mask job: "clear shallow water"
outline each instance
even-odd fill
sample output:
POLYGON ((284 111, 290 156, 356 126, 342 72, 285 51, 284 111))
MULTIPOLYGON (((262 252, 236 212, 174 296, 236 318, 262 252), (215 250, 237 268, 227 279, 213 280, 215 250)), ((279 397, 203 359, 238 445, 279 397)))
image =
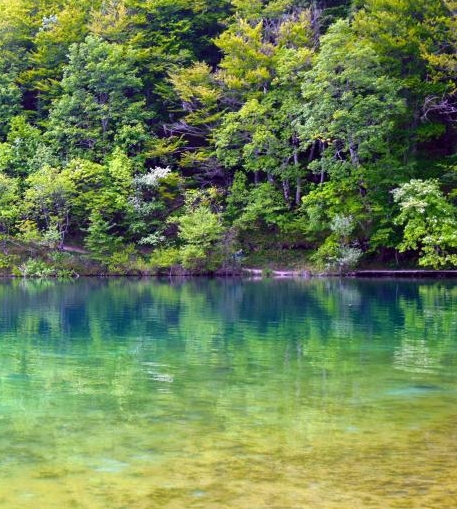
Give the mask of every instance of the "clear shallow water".
POLYGON ((148 508, 260 509, 457 508, 457 284, 450 282, 421 282, 333 280, 289 281, 184 281, 81 280, 69 283, 8 281, 0 284, 0 508, 42 508, 139 509, 148 508))

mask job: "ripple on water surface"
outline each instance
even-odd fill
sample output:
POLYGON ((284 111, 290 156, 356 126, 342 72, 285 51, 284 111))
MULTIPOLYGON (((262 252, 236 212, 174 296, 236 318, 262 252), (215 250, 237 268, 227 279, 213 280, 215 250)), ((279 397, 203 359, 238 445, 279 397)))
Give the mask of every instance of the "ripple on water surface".
POLYGON ((74 283, 0 283, 0 508, 154 508, 257 509, 457 508, 457 344, 457 285, 448 282, 342 281, 229 281, 205 280, 173 281, 81 280, 74 283))

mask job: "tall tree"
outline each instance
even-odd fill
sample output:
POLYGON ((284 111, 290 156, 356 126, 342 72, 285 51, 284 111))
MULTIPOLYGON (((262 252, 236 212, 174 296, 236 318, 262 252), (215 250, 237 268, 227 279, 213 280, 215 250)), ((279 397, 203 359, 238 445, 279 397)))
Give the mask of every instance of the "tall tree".
POLYGON ((104 41, 94 36, 88 36, 83 43, 70 46, 69 62, 65 69, 64 76, 61 84, 63 92, 62 96, 54 102, 51 110, 47 135, 54 144, 64 160, 80 156, 95 160, 101 160, 113 150, 117 137, 122 127, 142 125, 147 115, 144 108, 145 102, 139 94, 142 83, 135 70, 135 53, 127 47, 104 41))
POLYGON ((405 153, 406 159, 413 160, 418 156, 422 147, 430 148, 423 143, 436 140, 436 147, 442 146, 444 154, 449 153, 449 138, 445 120, 436 109, 435 114, 427 115, 427 105, 431 105, 429 98, 446 97, 449 92, 455 89, 452 69, 455 64, 455 37, 456 20, 450 4, 440 0, 365 0, 363 7, 354 17, 353 27, 358 38, 368 40, 382 60, 386 74, 399 80, 402 85, 402 94, 406 101, 408 108, 403 130, 406 134, 404 141, 408 149, 405 153), (446 67, 447 61, 448 71, 443 73, 446 67), (444 144, 439 141, 444 136, 444 144))
POLYGON ((167 109, 173 96, 172 88, 166 78, 170 72, 189 65, 196 60, 202 60, 213 66, 220 60, 220 55, 212 40, 222 31, 224 21, 231 9, 229 0, 203 0, 196 2, 189 2, 185 0, 154 0, 147 2, 140 0, 126 0, 126 6, 135 18, 131 33, 131 42, 138 50, 140 58, 138 64, 144 83, 144 92, 147 103, 161 119, 168 119, 171 112, 167 109))
POLYGON ((401 159, 392 136, 395 123, 401 121, 405 112, 404 101, 399 94, 400 84, 393 78, 386 76, 379 57, 369 43, 356 37, 348 22, 341 20, 334 25, 322 39, 321 51, 312 70, 306 74, 303 84, 304 103, 300 120, 300 138, 304 147, 317 146, 315 159, 310 166, 319 176, 319 183, 315 189, 305 200, 307 212, 315 217, 307 226, 316 225, 320 231, 329 228, 333 217, 338 214, 351 215, 364 229, 364 236, 371 234, 368 227, 385 214, 373 204, 377 193, 381 194, 381 202, 386 203, 389 190, 397 178, 401 159))
POLYGON ((10 123, 13 117, 19 114, 21 107, 21 92, 16 83, 16 73, 7 70, 7 66, 5 62, 0 59, 0 137, 4 137, 7 133, 10 123))

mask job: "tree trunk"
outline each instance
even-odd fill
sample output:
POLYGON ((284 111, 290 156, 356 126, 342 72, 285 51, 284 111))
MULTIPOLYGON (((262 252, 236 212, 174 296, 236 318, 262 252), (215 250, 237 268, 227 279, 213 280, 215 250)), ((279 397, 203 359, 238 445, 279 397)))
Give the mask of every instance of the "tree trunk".
POLYGON ((301 203, 301 183, 302 185, 301 177, 297 177, 296 180, 296 186, 295 203, 298 207, 301 203))
POLYGON ((290 184, 288 179, 286 179, 282 181, 283 193, 285 201, 290 205, 290 184))
POLYGON ((349 143, 349 149, 351 160, 352 163, 354 167, 359 167, 360 163, 357 147, 357 146, 352 139, 349 143))
MULTIPOLYGON (((356 144, 355 144, 352 139, 349 144, 349 149, 350 153, 351 161, 354 167, 357 168, 360 166, 360 161, 358 152, 356 144)), ((360 195, 362 198, 366 195, 367 191, 367 189, 363 180, 364 179, 360 179, 358 182, 360 195)))
POLYGON ((294 162, 294 166, 297 174, 296 181, 295 203, 297 206, 300 205, 301 199, 301 178, 298 174, 299 170, 298 151, 296 146, 294 146, 293 158, 294 162))

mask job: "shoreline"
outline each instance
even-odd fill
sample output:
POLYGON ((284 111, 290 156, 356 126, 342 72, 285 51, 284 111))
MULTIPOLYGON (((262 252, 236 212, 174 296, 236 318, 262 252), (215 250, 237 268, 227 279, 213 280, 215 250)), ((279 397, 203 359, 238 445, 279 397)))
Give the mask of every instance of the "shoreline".
POLYGON ((82 278, 98 278, 102 279, 113 278, 167 278, 171 279, 212 278, 228 279, 233 278, 261 280, 259 279, 273 279, 277 280, 286 279, 342 278, 347 279, 457 279, 457 270, 420 270, 410 269, 386 270, 382 269, 376 270, 357 270, 341 274, 333 272, 315 272, 308 270, 278 270, 251 268, 242 268, 239 273, 224 274, 220 273, 210 274, 175 273, 176 274, 156 273, 98 273, 76 274, 71 277, 61 277, 53 275, 45 276, 36 276, 32 275, 24 276, 13 274, 1 274, 0 279, 23 280, 31 279, 32 280, 42 279, 53 280, 70 280, 82 278))
POLYGON ((373 277, 378 278, 394 277, 409 278, 457 278, 457 270, 447 270, 407 269, 387 270, 381 269, 379 270, 357 270, 352 272, 352 277, 363 278, 369 278, 373 277))
POLYGON ((362 278, 375 278, 379 279, 386 278, 407 278, 411 279, 444 278, 448 279, 457 278, 457 270, 441 270, 419 269, 398 269, 394 270, 384 269, 355 270, 342 274, 331 272, 328 273, 324 272, 317 273, 307 270, 271 270, 248 268, 242 269, 243 274, 247 274, 247 277, 280 279, 287 278, 298 278, 305 279, 317 277, 325 277, 362 278))

